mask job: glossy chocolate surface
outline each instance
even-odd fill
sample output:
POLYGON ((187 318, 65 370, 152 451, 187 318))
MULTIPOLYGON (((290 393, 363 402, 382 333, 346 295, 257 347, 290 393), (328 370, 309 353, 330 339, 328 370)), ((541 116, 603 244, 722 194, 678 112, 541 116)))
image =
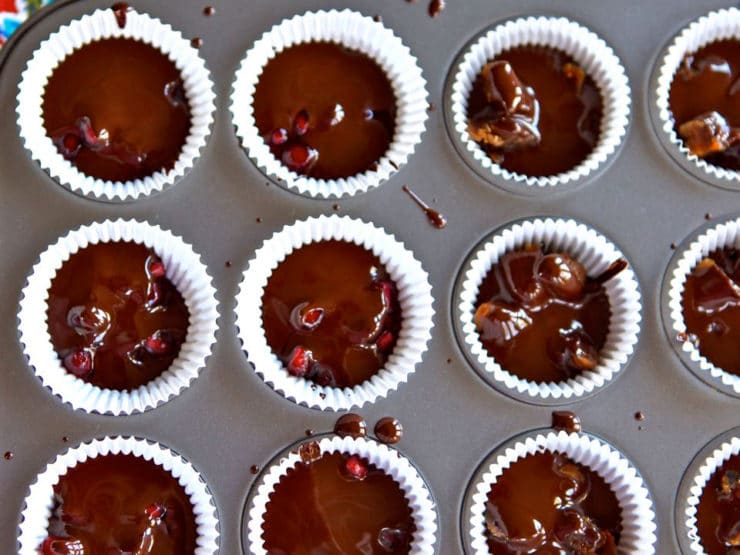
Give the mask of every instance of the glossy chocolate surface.
POLYGON ((74 254, 61 267, 54 278, 49 293, 48 327, 53 346, 66 370, 91 384, 104 388, 130 391, 156 378, 169 367, 178 354, 187 332, 189 312, 181 295, 165 274, 164 265, 154 252, 142 245, 128 242, 110 242, 90 245, 74 254))
POLYGON ((503 472, 489 491, 486 518, 489 551, 494 555, 521 555, 529 553, 545 554, 616 555, 621 525, 620 509, 616 496, 606 482, 595 472, 571 460, 567 456, 546 451, 519 459, 503 472))
POLYGON ((367 425, 364 419, 360 415, 353 413, 348 413, 338 418, 336 422, 333 430, 335 434, 341 437, 345 437, 349 436, 355 438, 366 437, 367 433, 367 425))
POLYGON ((191 502, 184 489, 170 473, 154 463, 132 455, 107 455, 89 459, 69 470, 54 487, 54 503, 48 529, 49 536, 41 547, 42 555, 61 553, 72 555, 100 555, 117 554, 146 555, 190 555, 196 551, 196 525, 191 502))
POLYGON ((413 536, 414 524, 410 507, 400 487, 389 475, 355 455, 326 453, 309 464, 301 463, 287 472, 275 487, 267 504, 263 525, 264 548, 272 555, 356 555, 408 554, 413 536))
POLYGON ((400 421, 393 417, 384 417, 377 422, 374 428, 374 434, 379 441, 386 444, 394 444, 399 442, 403 436, 403 427, 400 421))
MULTIPOLYGON (((127 181, 147 177, 158 171, 170 171, 179 157, 190 128, 190 109, 185 95, 180 72, 172 61, 159 50, 147 44, 130 39, 117 38, 99 40, 83 46, 65 58, 53 72, 46 87, 43 99, 43 115, 46 132, 52 138, 60 153, 86 175, 104 180, 127 181)), ((125 18, 125 10, 119 13, 125 18)))
POLYGON ((495 163, 510 171, 530 176, 544 176, 555 175, 573 169, 590 154, 598 140, 602 115, 602 100, 600 92, 594 81, 566 54, 553 48, 540 46, 524 46, 507 50, 486 65, 474 83, 468 102, 469 129, 473 138, 488 152, 495 163))
POLYGON ((531 246, 524 249, 504 254, 492 268, 480 286, 474 319, 482 342, 490 355, 506 370, 521 378, 539 383, 564 381, 584 371, 593 369, 598 362, 598 353, 605 343, 611 312, 608 298, 603 283, 624 267, 619 260, 603 274, 594 278, 588 277, 582 265, 566 254, 554 253, 545 254, 538 246, 531 246))
POLYGON ((333 43, 317 42, 289 47, 267 63, 257 85, 254 97, 254 113, 257 127, 277 158, 293 171, 320 179, 346 178, 372 169, 388 149, 393 137, 395 125, 396 98, 387 76, 377 63, 366 55, 333 43))
POLYGON ((366 381, 382 368, 395 345, 401 323, 401 313, 395 286, 378 258, 371 252, 352 243, 337 241, 323 241, 303 246, 287 256, 271 274, 263 296, 262 316, 267 342, 293 376, 303 377, 323 386, 350 387, 366 381))
POLYGON ((717 249, 698 264, 687 277, 683 294, 683 315, 688 333, 679 339, 693 342, 704 356, 716 366, 732 374, 740 375, 740 284, 740 252, 732 248, 717 249))
POLYGON ((707 555, 734 555, 740 551, 740 455, 734 455, 715 471, 706 484, 702 492, 697 509, 697 526, 701 543, 707 555))
POLYGON ((689 150, 714 165, 733 170, 740 170, 740 40, 724 40, 711 43, 684 58, 671 85, 669 103, 675 122, 675 130, 684 140, 689 150))

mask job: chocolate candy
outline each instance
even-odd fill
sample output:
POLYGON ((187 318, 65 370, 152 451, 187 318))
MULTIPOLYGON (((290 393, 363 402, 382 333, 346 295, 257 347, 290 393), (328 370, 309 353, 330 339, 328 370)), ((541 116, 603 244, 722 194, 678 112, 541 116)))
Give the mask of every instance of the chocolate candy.
POLYGON ((734 552, 740 550, 740 455, 733 455, 721 467, 717 469, 704 486, 697 508, 697 527, 702 546, 707 555, 734 555, 734 552))

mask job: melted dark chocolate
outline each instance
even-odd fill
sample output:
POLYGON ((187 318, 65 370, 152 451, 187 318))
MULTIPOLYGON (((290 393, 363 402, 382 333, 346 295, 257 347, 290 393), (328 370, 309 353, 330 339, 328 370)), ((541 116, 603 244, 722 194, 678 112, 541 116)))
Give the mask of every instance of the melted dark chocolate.
POLYGON ((559 253, 544 254, 538 246, 531 246, 524 249, 507 253, 493 266, 480 286, 474 319, 483 344, 491 356, 505 369, 521 378, 539 383, 564 381, 596 366, 599 352, 606 340, 611 312, 608 297, 602 283, 627 265, 620 260, 614 263, 602 274, 594 278, 588 277, 583 266, 567 254, 559 253))
POLYGON ((387 151, 393 137, 395 125, 396 98, 387 76, 374 60, 361 53, 336 44, 319 42, 296 45, 286 49, 267 63, 257 85, 254 97, 254 112, 257 125, 276 157, 294 172, 321 179, 346 178, 369 170, 387 151))
POLYGON ((162 374, 177 356, 187 333, 189 313, 182 296, 166 276, 164 265, 154 252, 140 244, 125 242, 92 244, 72 255, 57 272, 49 291, 48 325, 52 343, 65 368, 81 379, 99 387, 129 391, 147 383, 162 374))
POLYGON ((127 21, 127 13, 131 8, 128 3, 122 2, 114 3, 111 8, 114 13, 118 25, 121 29, 125 28, 127 21))
POLYGON ((740 294, 740 252, 733 248, 725 248, 713 251, 709 256, 698 264, 687 277, 682 299, 683 315, 687 330, 685 337, 678 337, 679 341, 690 341, 699 349, 700 353, 718 367, 732 374, 740 375, 740 294))
POLYGON ((592 78, 584 73, 571 57, 556 49, 540 46, 523 46, 504 51, 493 62, 508 62, 508 67, 488 64, 475 81, 469 100, 468 111, 471 135, 489 154, 496 163, 510 171, 531 176, 548 176, 565 172, 577 166, 590 154, 598 140, 602 115, 602 100, 600 92, 592 78))
POLYGON ((178 159, 190 129, 190 112, 179 70, 169 58, 155 47, 131 39, 115 38, 99 40, 83 46, 65 58, 54 70, 46 86, 43 98, 43 114, 45 130, 61 154, 82 172, 92 177, 112 181, 127 181, 147 177, 158 171, 169 171, 178 159))
POLYGON ((408 554, 415 529, 410 507, 400 487, 389 475, 355 455, 350 456, 338 453, 326 453, 310 464, 299 463, 282 477, 269 498, 263 524, 264 547, 269 553, 299 555, 320 554, 325 555, 365 554, 369 555, 408 554))
POLYGON ((574 413, 570 411, 552 411, 552 422, 551 427, 556 430, 563 430, 567 432, 574 433, 580 432, 582 428, 580 418, 574 413))
POLYGON ((440 14, 444 10, 446 6, 445 0, 431 0, 428 7, 428 11, 429 15, 433 18, 440 14))
POLYGON ((86 554, 130 553, 134 555, 191 555, 196 549, 196 525, 191 502, 184 489, 170 473, 154 463, 132 455, 107 455, 90 459, 69 470, 54 487, 54 503, 48 529, 49 536, 39 548, 43 555, 61 553, 86 554))
POLYGON ((262 301, 262 316, 267 342, 293 376, 303 377, 323 386, 349 387, 362 383, 377 373, 385 364, 395 345, 401 323, 401 313, 395 285, 376 256, 362 246, 340 241, 323 241, 304 246, 290 254, 273 272, 267 283, 262 301))
POLYGON ((733 555, 740 546, 740 455, 734 455, 715 471, 703 489, 697 508, 697 527, 702 546, 707 555, 733 555))
POLYGON ((704 158, 711 164, 736 171, 740 170, 740 40, 722 40, 707 45, 685 57, 671 84, 669 103, 675 122, 675 130, 693 153, 704 158))
POLYGON ((422 210, 431 224, 438 229, 442 229, 447 226, 447 219, 443 214, 433 209, 427 204, 413 191, 412 191, 408 185, 403 185, 402 190, 408 194, 409 196, 422 210))
POLYGON ((620 509, 616 496, 606 482, 595 472, 571 460, 567 456, 546 452, 527 456, 513 463, 497 480, 488 495, 486 518, 489 551, 494 555, 520 555, 526 553, 551 554, 616 555, 621 525, 620 509))
POLYGON ((359 414, 349 413, 340 417, 336 422, 334 428, 334 433, 341 437, 349 436, 355 438, 366 437, 367 433, 367 426, 365 421, 359 414))
POLYGON ((399 442, 403 435, 403 427, 400 421, 393 417, 384 417, 377 422, 374 428, 374 435, 381 443, 390 444, 394 444, 399 442))

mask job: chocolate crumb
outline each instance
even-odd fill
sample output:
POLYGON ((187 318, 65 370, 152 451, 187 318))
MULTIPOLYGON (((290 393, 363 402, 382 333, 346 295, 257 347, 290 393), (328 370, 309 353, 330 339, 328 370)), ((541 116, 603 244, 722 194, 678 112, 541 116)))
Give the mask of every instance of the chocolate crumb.
POLYGON ((396 170, 400 169, 399 168, 399 165, 395 162, 393 160, 389 160, 390 165, 396 170))
POLYGON ((676 243, 674 242, 673 241, 670 245, 670 248, 673 250, 675 250, 677 247, 676 243))
POLYGON ((334 203, 336 204, 333 204, 333 210, 338 211, 340 209, 340 205, 338 203, 334 203))
POLYGON ((446 364, 451 364, 452 360, 451 358, 448 358, 446 362, 448 363, 446 364))
POLYGON ((192 47, 197 49, 201 47, 203 43, 202 39, 198 37, 196 37, 191 40, 191 45, 192 47))
POLYGON ((704 217, 705 217, 705 220, 709 221, 710 219, 711 221, 712 217, 711 213, 707 212, 704 217))
POLYGON ((6 451, 4 454, 4 459, 8 461, 9 461, 15 457, 14 453, 10 451, 6 451))
POLYGON ((382 18, 379 14, 375 14, 377 15, 374 15, 373 19, 375 22, 382 23, 382 18))
POLYGON ((431 0, 428 8, 428 12, 430 17, 434 18, 445 9, 446 5, 444 0, 431 0))
POLYGON ((640 421, 644 421, 645 419, 645 414, 641 411, 637 411, 634 416, 635 420, 640 421))
POLYGON ((320 394, 319 392, 319 396, 323 401, 326 397, 326 394, 322 392, 320 394))
POLYGON ((229 260, 228 259, 225 263, 225 267, 228 268, 232 267, 232 262, 229 260))
POLYGON ((207 5, 209 6, 204 7, 203 12, 204 15, 209 17, 214 15, 216 12, 215 8, 213 6, 207 5))
POLYGON ((250 468, 250 472, 254 475, 256 475, 260 470, 260 466, 258 465, 252 465, 250 468))
POLYGON ((67 443, 69 442, 70 438, 67 436, 63 436, 62 438, 62 442, 67 443))
POLYGON ((313 430, 309 428, 305 430, 305 435, 308 437, 312 437, 314 434, 314 430, 313 430))
POLYGON ((261 217, 257 217, 256 220, 257 223, 262 223, 262 221, 263 221, 261 217))
POLYGON ((436 109, 435 104, 431 102, 428 105, 427 111, 430 112, 434 112, 436 109))

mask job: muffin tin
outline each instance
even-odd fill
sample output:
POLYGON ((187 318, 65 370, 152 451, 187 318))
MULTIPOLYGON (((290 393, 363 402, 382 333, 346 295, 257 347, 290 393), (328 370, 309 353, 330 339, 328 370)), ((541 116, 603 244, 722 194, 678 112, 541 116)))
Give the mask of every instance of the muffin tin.
POLYGON ((166 192, 130 203, 106 204, 73 195, 50 179, 24 149, 16 122, 17 86, 27 61, 40 42, 61 25, 112 2, 60 0, 35 15, 3 49, 0 58, 0 281, 2 371, 0 380, 0 453, 13 452, 11 460, 0 458, 0 481, 5 501, 0 508, 0 553, 15 553, 19 518, 28 488, 45 465, 70 446, 107 435, 137 436, 158 442, 186 458, 205 479, 218 509, 221 554, 243 553, 245 503, 257 478, 250 471, 251 465, 263 466, 310 430, 330 432, 338 414, 299 406, 275 393, 249 366, 237 336, 234 308, 242 273, 260 245, 283 226, 307 217, 339 213, 374 223, 404 243, 428 271, 434 299, 434 326, 428 350, 407 383, 385 397, 356 410, 372 425, 382 416, 393 415, 404 424, 404 438, 396 447, 419 469, 435 498, 438 514, 437 553, 463 553, 461 518, 464 493, 479 464, 495 447, 520 434, 549 424, 552 407, 536 406, 504 396, 481 380, 467 361, 455 337, 453 287, 461 266, 482 238, 511 221, 539 216, 571 218, 600 230, 615 243, 631 263, 640 284, 643 306, 640 336, 635 353, 619 376, 593 396, 563 406, 579 414, 585 430, 616 446, 644 477, 654 501, 658 527, 657 554, 679 552, 674 513, 681 477, 703 444, 740 423, 739 400, 703 384, 684 366, 661 328, 660 285, 673 253, 671 243, 679 244, 710 217, 715 220, 737 217, 738 191, 710 186, 689 173, 667 153, 647 106, 654 86, 653 69, 673 36, 692 20, 728 4, 711 1, 612 2, 448 0, 446 9, 433 20, 423 4, 392 0, 368 2, 219 0, 211 17, 204 16, 205 3, 183 0, 174 4, 142 0, 131 3, 190 37, 203 38, 201 51, 216 88, 216 114, 211 136, 194 167, 166 192), (219 308, 217 342, 200 376, 181 395, 155 410, 124 417, 93 415, 74 410, 46 391, 29 367, 19 341, 17 314, 21 290, 41 251, 73 228, 109 218, 135 218, 171 230, 200 253, 214 281, 219 308), (272 25, 309 9, 349 7, 371 16, 378 14, 419 60, 433 106, 421 142, 405 166, 378 189, 340 200, 314 200, 293 194, 265 177, 240 148, 229 109, 235 72, 249 47, 272 25), (574 20, 599 35, 614 49, 626 70, 632 93, 631 123, 623 145, 599 174, 563 191, 555 188, 527 197, 489 184, 459 154, 445 122, 445 87, 455 59, 470 41, 499 21, 527 15, 555 15, 574 20), (405 182, 449 219, 448 227, 437 231, 400 188, 405 182), (637 411, 645 413, 645 421, 634 419, 637 411))

